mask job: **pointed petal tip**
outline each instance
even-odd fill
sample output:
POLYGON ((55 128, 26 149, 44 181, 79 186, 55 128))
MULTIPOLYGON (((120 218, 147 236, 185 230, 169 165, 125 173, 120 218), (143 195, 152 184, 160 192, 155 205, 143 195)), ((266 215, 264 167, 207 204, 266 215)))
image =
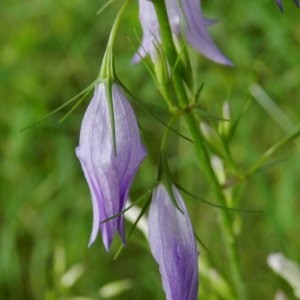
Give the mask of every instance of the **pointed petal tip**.
POLYGON ((214 60, 215 62, 221 64, 225 66, 231 67, 235 67, 235 64, 230 60, 224 56, 223 58, 219 60, 218 58, 218 60, 214 60))
POLYGON ((137 53, 135 54, 134 55, 131 60, 131 64, 136 64, 140 62, 141 60, 141 59, 137 53))
POLYGON ((95 241, 95 237, 91 236, 88 244, 88 248, 90 248, 94 242, 95 241))
POLYGON ((88 248, 92 248, 91 247, 93 243, 92 241, 89 241, 88 246, 88 248))
POLYGON ((227 65, 230 67, 235 67, 235 64, 231 61, 229 59, 227 65))
POLYGON ((235 64, 218 50, 219 49, 214 49, 211 51, 201 51, 197 49, 195 49, 201 52, 205 57, 214 62, 218 64, 219 64, 230 67, 235 67, 235 64))
POLYGON ((78 145, 75 149, 75 153, 76 157, 80 160, 80 146, 78 145))
POLYGON ((276 0, 277 5, 279 8, 282 13, 284 11, 283 6, 281 0, 276 0))
POLYGON ((112 237, 110 238, 107 237, 104 233, 103 231, 102 235, 102 239, 104 247, 107 253, 108 252, 109 252, 111 245, 112 241, 112 237))

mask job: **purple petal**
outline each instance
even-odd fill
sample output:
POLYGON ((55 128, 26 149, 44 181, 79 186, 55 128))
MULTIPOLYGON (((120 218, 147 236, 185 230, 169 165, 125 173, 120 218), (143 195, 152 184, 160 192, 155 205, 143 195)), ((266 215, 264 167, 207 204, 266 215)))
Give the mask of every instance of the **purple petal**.
POLYGON ((114 111, 115 127, 116 155, 115 154, 113 145, 112 124, 108 106, 105 84, 101 83, 96 86, 94 95, 87 109, 82 122, 80 134, 80 140, 79 145, 76 149, 76 154, 81 163, 83 171, 89 186, 92 198, 93 208, 93 226, 89 244, 90 245, 94 242, 100 229, 102 233, 103 242, 107 251, 117 230, 123 242, 125 242, 124 225, 123 216, 116 217, 107 222, 100 224, 104 220, 118 213, 124 209, 128 195, 131 183, 140 164, 146 155, 146 151, 141 142, 137 123, 135 115, 130 105, 119 86, 115 84, 112 85, 112 94, 114 111))
POLYGON ((160 37, 158 21, 155 10, 154 5, 150 1, 144 0, 139 0, 139 17, 141 24, 143 32, 143 36, 141 44, 137 52, 132 59, 132 63, 137 63, 144 57, 149 53, 153 61, 155 58, 155 45, 160 43, 160 37))
POLYGON ((228 65, 232 65, 232 62, 222 54, 222 53, 217 47, 211 38, 208 32, 207 27, 213 22, 203 16, 201 6, 201 1, 197 0, 186 0, 182 2, 183 12, 184 16, 183 17, 185 21, 185 33, 187 41, 197 50, 205 56, 210 59, 218 63, 228 65))
MULTIPOLYGON (((166 0, 166 5, 170 26, 173 34, 177 36, 181 36, 181 24, 183 21, 184 33, 189 44, 208 58, 218 63, 229 65, 232 65, 232 62, 222 54, 211 38, 208 32, 207 27, 215 23, 217 21, 206 18, 202 15, 201 2, 198 0, 182 0, 180 6, 178 0, 166 0)), ((143 36, 141 45, 131 61, 136 64, 142 58, 148 54, 149 54, 154 62, 155 59, 156 45, 161 43, 161 39, 159 30, 159 26, 154 6, 151 1, 145 0, 139 0, 139 17, 143 32, 143 36)))
POLYGON ((196 300, 198 291, 198 254, 193 231, 187 210, 181 197, 175 186, 173 186, 174 195, 178 205, 184 213, 180 212, 174 205, 164 185, 160 184, 154 191, 148 218, 149 229, 149 242, 152 253, 158 263, 167 300, 196 300))

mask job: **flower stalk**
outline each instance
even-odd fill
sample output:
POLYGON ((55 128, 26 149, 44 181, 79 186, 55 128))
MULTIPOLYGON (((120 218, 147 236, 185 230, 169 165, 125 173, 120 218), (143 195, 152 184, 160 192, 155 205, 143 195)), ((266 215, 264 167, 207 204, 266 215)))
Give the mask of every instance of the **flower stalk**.
MULTIPOLYGON (((178 99, 179 105, 183 108, 190 104, 182 79, 182 75, 181 64, 177 64, 177 54, 172 35, 171 28, 169 23, 165 1, 155 0, 153 2, 157 14, 160 30, 163 48, 171 66, 177 66, 172 69, 172 76, 173 86, 178 99)), ((241 300, 247 299, 245 288, 241 274, 236 242, 232 227, 232 221, 228 210, 219 210, 220 227, 229 261, 229 265, 233 280, 233 284, 235 289, 237 298, 241 300)), ((187 113, 185 116, 185 120, 194 141, 194 145, 197 156, 204 172, 211 186, 218 201, 220 206, 226 206, 226 200, 224 194, 210 163, 209 155, 200 132, 198 122, 192 113, 187 113)))
POLYGON ((92 199, 93 209, 93 224, 89 247, 95 240, 101 230, 103 243, 108 252, 114 237, 118 233, 124 245, 125 243, 125 237, 124 216, 120 213, 124 210, 129 194, 131 184, 140 165, 147 153, 141 141, 138 125, 135 114, 125 94, 122 86, 115 75, 113 57, 113 46, 117 30, 119 26, 122 14, 130 0, 126 0, 119 12, 114 23, 103 60, 99 75, 96 82, 94 95, 87 108, 81 126, 79 144, 76 150, 76 154, 81 164, 83 172, 89 186, 92 199))

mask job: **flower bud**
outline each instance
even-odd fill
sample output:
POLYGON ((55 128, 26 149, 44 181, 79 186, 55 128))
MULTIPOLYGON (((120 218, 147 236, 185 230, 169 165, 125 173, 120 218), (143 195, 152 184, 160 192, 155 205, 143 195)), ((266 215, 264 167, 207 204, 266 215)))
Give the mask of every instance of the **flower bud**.
POLYGON ((92 198, 93 208, 93 226, 89 244, 90 246, 95 240, 99 230, 101 230, 103 242, 106 249, 108 251, 115 233, 118 232, 124 244, 125 243, 124 220, 124 215, 115 217, 103 223, 103 221, 121 212, 125 207, 131 183, 140 164, 146 155, 146 151, 141 142, 137 121, 133 110, 126 98, 120 86, 114 83, 108 87, 102 82, 96 85, 94 95, 85 113, 81 126, 79 146, 76 149, 76 154, 80 161, 84 174, 89 186, 92 198), (111 87, 111 98, 108 94, 111 87), (113 111, 109 108, 111 104, 113 111), (108 104, 111 99, 112 103, 108 104))
POLYGON ((176 187, 172 186, 175 199, 182 212, 174 206, 169 194, 164 185, 161 184, 154 190, 148 218, 149 242, 152 253, 158 263, 167 300, 196 300, 198 291, 198 254, 196 244, 192 227, 188 213, 184 203, 176 187))

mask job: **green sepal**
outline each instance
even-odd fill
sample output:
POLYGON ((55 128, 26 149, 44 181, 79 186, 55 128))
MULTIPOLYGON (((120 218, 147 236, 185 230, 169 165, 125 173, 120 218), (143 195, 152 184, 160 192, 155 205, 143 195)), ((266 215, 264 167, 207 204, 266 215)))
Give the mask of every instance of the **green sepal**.
POLYGON ((151 190, 147 190, 144 194, 132 203, 132 204, 125 208, 121 211, 104 220, 99 224, 101 224, 105 223, 122 215, 127 211, 131 209, 132 207, 136 206, 136 204, 142 201, 147 196, 151 193, 151 190))
MULTIPOLYGON (((128 240, 130 236, 131 236, 135 229, 138 223, 141 218, 146 212, 151 202, 151 200, 150 195, 146 203, 143 207, 141 211, 136 220, 130 229, 129 233, 127 235, 126 240, 128 240)), ((116 253, 113 258, 113 260, 116 260, 125 246, 122 244, 121 244, 118 249, 116 253)))
MULTIPOLYGON (((36 121, 20 129, 20 132, 24 131, 38 124, 54 115, 54 114, 58 112, 72 103, 77 100, 76 104, 72 107, 71 111, 75 111, 74 110, 85 98, 93 89, 96 81, 94 81, 83 90, 79 93, 67 101, 66 102, 45 115, 36 121)), ((60 119, 59 122, 61 122, 66 119, 69 115, 69 111, 65 116, 60 119)))
POLYGON ((242 107, 241 111, 238 116, 235 120, 233 120, 226 137, 226 142, 229 143, 232 139, 238 127, 238 126, 243 119, 244 116, 250 106, 251 102, 251 100, 249 97, 244 103, 242 107))
POLYGON ((184 44, 179 54, 179 57, 183 66, 183 76, 185 84, 189 87, 190 90, 193 90, 194 88, 193 71, 189 55, 187 48, 187 45, 184 39, 184 44))
POLYGON ((263 211, 254 209, 250 209, 238 208, 230 207, 216 204, 212 202, 206 200, 190 192, 186 189, 182 187, 182 186, 178 184, 174 184, 176 187, 188 196, 201 202, 204 204, 208 205, 215 208, 226 210, 233 212, 240 213, 255 213, 259 214, 264 212, 263 211))
POLYGON ((199 87, 198 87, 196 92, 195 95, 195 104, 196 104, 198 103, 202 92, 204 88, 204 82, 202 82, 199 87))
POLYGON ((112 86, 113 84, 111 79, 109 77, 105 82, 105 90, 108 102, 107 102, 109 110, 111 126, 113 140, 112 140, 115 157, 117 154, 116 138, 115 121, 114 108, 112 92, 112 86))
POLYGON ((183 210, 180 208, 174 195, 172 186, 173 182, 171 178, 171 173, 169 168, 168 163, 165 157, 164 153, 160 152, 159 158, 158 171, 158 182, 159 182, 164 185, 169 195, 169 196, 173 203, 176 208, 183 214, 184 214, 183 210))

